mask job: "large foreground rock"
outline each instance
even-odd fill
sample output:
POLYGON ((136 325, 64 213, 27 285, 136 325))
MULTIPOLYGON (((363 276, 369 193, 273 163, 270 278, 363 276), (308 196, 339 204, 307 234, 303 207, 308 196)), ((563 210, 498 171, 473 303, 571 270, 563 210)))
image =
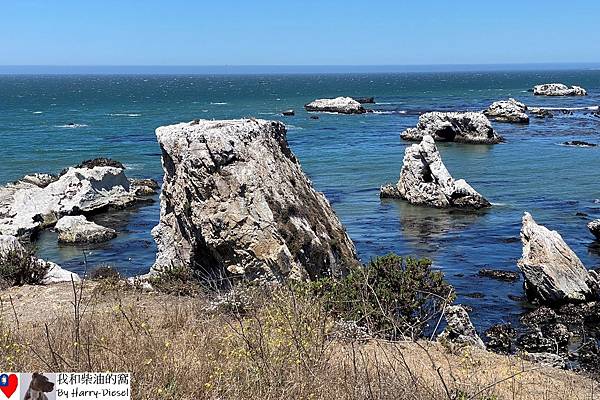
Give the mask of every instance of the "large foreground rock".
POLYGON ((502 142, 503 138, 495 132, 489 120, 483 113, 471 112, 460 113, 456 112, 431 112, 420 115, 417 127, 405 130, 401 135, 403 139, 408 140, 419 141, 426 135, 430 135, 437 141, 451 141, 464 143, 481 144, 493 144, 502 142))
POLYGON ((325 197, 314 190, 287 144, 285 126, 280 122, 247 119, 218 121, 202 120, 157 128, 156 132, 162 151, 162 160, 165 173, 161 199, 160 224, 152 231, 159 248, 153 271, 157 271, 172 267, 191 268, 210 276, 232 275, 252 279, 277 280, 288 278, 300 279, 339 274, 357 262, 355 248, 325 197))
POLYGON ((529 213, 525 213, 522 222, 521 237, 523 245, 523 251, 522 258, 518 261, 518 265, 524 276, 526 292, 530 299, 545 303, 579 302, 596 297, 597 284, 595 275, 588 272, 577 256, 568 246, 556 231, 551 231, 543 226, 537 224, 529 213))
POLYGON ((600 239, 600 219, 598 219, 588 223, 588 225, 587 225, 591 233, 598 239, 600 239))
POLYGON ((366 109, 357 101, 349 97, 339 97, 332 99, 318 99, 305 105, 305 109, 308 111, 341 113, 346 114, 361 114, 366 112, 366 109))
POLYGON ((447 323, 446 329, 438 336, 438 340, 439 340, 455 344, 461 346, 471 346, 483 349, 485 349, 485 345, 477 333, 473 325, 465 308, 461 305, 454 305, 446 307, 444 315, 447 323))
POLYGON ((21 180, 0 188, 0 234, 19 236, 28 236, 40 229, 54 225, 60 217, 67 215, 96 212, 109 208, 121 208, 131 205, 152 191, 147 180, 129 180, 126 176, 123 167, 111 160, 97 159, 101 161, 90 160, 76 167, 68 168, 59 176, 43 174, 28 175, 21 180))
POLYGON ((524 123, 529 123, 529 116, 524 112, 528 109, 526 105, 512 98, 508 100, 496 101, 489 106, 484 112, 485 115, 499 122, 524 123))
POLYGON ((579 86, 573 86, 569 87, 563 84, 559 83, 552 83, 539 85, 534 86, 533 91, 533 95, 556 96, 583 96, 587 95, 586 90, 579 86))
POLYGON ((31 262, 36 263, 41 270, 46 270, 45 274, 39 283, 44 284, 48 284, 64 282, 79 282, 81 278, 77 275, 61 268, 61 267, 54 263, 31 256, 15 236, 7 235, 0 235, 0 259, 4 258, 7 254, 11 253, 17 257, 31 257, 31 262))
POLYGON ((67 216, 63 217, 56 223, 55 228, 58 234, 58 241, 65 243, 98 243, 108 241, 116 237, 117 233, 114 229, 107 228, 87 220, 85 216, 79 215, 81 216, 67 216))
POLYGON ((381 198, 402 198, 413 204, 433 206, 442 208, 447 207, 473 208, 477 209, 491 206, 489 202, 462 179, 455 181, 449 173, 442 161, 441 157, 433 138, 429 135, 425 135, 420 144, 414 144, 406 149, 398 183, 394 186, 388 185, 382 187, 380 193, 381 198))

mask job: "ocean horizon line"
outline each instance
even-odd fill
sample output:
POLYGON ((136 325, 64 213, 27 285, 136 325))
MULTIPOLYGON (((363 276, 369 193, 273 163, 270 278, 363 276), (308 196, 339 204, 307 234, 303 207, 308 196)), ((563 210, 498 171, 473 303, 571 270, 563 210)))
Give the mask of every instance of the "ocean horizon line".
POLYGON ((471 72, 519 71, 580 70, 591 70, 600 69, 600 62, 567 62, 563 63, 509 63, 487 64, 449 64, 365 65, 326 64, 320 65, 0 65, 0 75, 83 75, 92 74, 107 75, 114 74, 135 75, 156 74, 179 75, 189 74, 197 75, 292 74, 308 74, 321 73, 325 74, 346 73, 386 73, 471 72))

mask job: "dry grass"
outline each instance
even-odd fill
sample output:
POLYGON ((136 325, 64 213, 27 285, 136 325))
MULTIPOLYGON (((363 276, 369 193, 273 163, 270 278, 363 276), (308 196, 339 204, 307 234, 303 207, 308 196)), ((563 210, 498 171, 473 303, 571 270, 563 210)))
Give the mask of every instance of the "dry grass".
POLYGON ((27 286, 0 291, 0 370, 33 371, 128 371, 133 373, 133 399, 414 399, 593 399, 598 388, 594 382, 569 372, 540 367, 514 358, 464 348, 452 354, 435 342, 389 342, 378 340, 355 341, 335 339, 336 326, 317 300, 296 293, 286 288, 257 289, 244 294, 243 310, 235 303, 229 307, 213 307, 206 297, 184 297, 111 288, 87 281, 82 288, 69 285, 27 286))

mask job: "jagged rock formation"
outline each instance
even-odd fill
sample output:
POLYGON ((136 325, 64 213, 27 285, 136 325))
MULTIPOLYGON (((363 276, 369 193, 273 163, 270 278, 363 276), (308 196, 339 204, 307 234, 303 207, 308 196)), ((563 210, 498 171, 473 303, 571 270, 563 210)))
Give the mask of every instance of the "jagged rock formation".
POLYGON ((534 86, 533 91, 533 95, 556 96, 583 96, 587 95, 586 90, 579 86, 573 86, 569 87, 563 84, 559 83, 552 83, 539 85, 534 86))
POLYGON ((355 98, 353 99, 362 104, 375 104, 375 100, 374 97, 353 97, 355 98))
POLYGON ((489 120, 483 113, 471 112, 460 113, 456 112, 431 112, 420 115, 417 127, 405 130, 400 136, 406 140, 420 141, 426 135, 431 135, 437 141, 450 141, 475 144, 495 144, 503 141, 502 137, 495 132, 489 120))
POLYGON ((430 135, 425 135, 420 144, 412 145, 406 149, 398 183, 394 186, 386 185, 380 188, 380 198, 397 198, 404 199, 413 204, 430 206, 442 208, 450 207, 473 208, 477 209, 491 206, 488 201, 471 187, 467 182, 462 179, 455 181, 449 173, 442 161, 441 157, 433 139, 430 135))
POLYGON ((526 105, 512 98, 508 100, 496 101, 489 106, 483 113, 487 116, 499 122, 524 123, 529 123, 529 116, 524 112, 528 110, 526 105))
POLYGON ((447 342, 461 346, 471 346, 485 349, 485 345, 477 333, 473 325, 465 308, 461 305, 455 305, 446 307, 444 315, 447 323, 446 327, 444 330, 437 338, 443 342, 447 342))
POLYGON ((160 127, 155 131, 162 150, 162 160, 165 173, 161 199, 160 224, 152 231, 159 248, 153 272, 175 267, 191 268, 208 276, 230 275, 260 280, 302 279, 339 274, 357 262, 355 249, 325 197, 314 190, 287 144, 285 126, 279 122, 252 119, 240 120, 211 121, 205 120, 160 127))
POLYGON ((96 243, 108 241, 116 237, 117 233, 114 229, 107 228, 87 220, 85 216, 82 215, 78 216, 66 216, 61 218, 55 225, 55 229, 58 233, 58 241, 65 243, 96 243))
POLYGON ((554 114, 547 109, 541 108, 531 108, 530 107, 529 112, 535 116, 535 118, 541 118, 539 119, 546 118, 553 118, 554 114))
POLYGON ((23 179, 0 188, 0 234, 19 236, 29 236, 38 230, 54 225, 61 216, 68 215, 95 212, 110 208, 121 208, 134 204, 144 196, 156 192, 149 180, 129 180, 125 175, 123 166, 111 159, 88 160, 79 166, 66 169, 58 176, 43 174, 27 175, 23 179))
POLYGON ((56 264, 51 262, 36 258, 31 256, 15 236, 7 235, 0 235, 0 259, 3 259, 7 254, 11 253, 16 257, 31 257, 31 262, 38 264, 38 269, 46 271, 40 282, 42 284, 49 284, 63 282, 79 282, 80 280, 78 275, 65 270, 56 264))
POLYGON ((598 239, 600 239, 600 219, 599 219, 589 222, 587 226, 591 233, 598 239))
POLYGON ((323 112, 330 112, 348 114, 361 114, 366 113, 366 109, 357 101, 349 97, 339 97, 332 99, 318 99, 305 105, 306 111, 323 112))
POLYGON ((523 274, 525 281, 525 286, 528 297, 541 303, 552 303, 579 302, 596 297, 598 285, 595 274, 587 271, 577 256, 568 246, 556 231, 551 231, 543 226, 537 224, 529 213, 525 213, 522 222, 521 237, 523 245, 523 257, 518 261, 518 265, 523 274))
POLYGON ((594 143, 585 142, 585 141, 574 140, 572 141, 568 141, 563 143, 563 145, 567 146, 576 147, 595 147, 598 145, 594 143))

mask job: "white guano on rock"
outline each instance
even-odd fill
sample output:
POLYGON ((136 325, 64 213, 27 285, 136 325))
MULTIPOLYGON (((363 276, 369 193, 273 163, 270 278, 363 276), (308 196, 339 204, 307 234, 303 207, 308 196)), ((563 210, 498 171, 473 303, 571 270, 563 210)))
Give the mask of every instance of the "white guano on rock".
POLYGON ((483 113, 488 117, 499 122, 522 123, 529 123, 529 117, 526 113, 527 109, 526 105, 512 98, 508 100, 496 101, 489 106, 483 113))
POLYGON ((586 90, 579 86, 574 86, 568 87, 567 85, 560 83, 552 83, 548 84, 543 84, 534 86, 533 91, 533 95, 554 96, 586 96, 587 94, 586 90))
POLYGON ((406 149, 398 183, 394 186, 389 184, 381 187, 380 198, 398 198, 406 200, 412 204, 425 205, 441 208, 453 207, 478 209, 488 207, 492 205, 463 179, 454 180, 444 165, 434 140, 430 135, 425 135, 420 143, 411 145, 406 149))
POLYGON ((362 114, 366 112, 366 109, 357 101, 349 97, 339 97, 331 99, 317 99, 305 105, 305 110, 313 112, 329 112, 347 114, 362 114))
POLYGON ((406 129, 401 135, 402 139, 415 141, 419 141, 426 135, 430 135, 437 141, 449 141, 473 144, 495 144, 503 141, 502 137, 495 132, 489 120, 483 113, 473 112, 467 112, 463 113, 455 112, 428 112, 420 116, 416 127, 406 129))

